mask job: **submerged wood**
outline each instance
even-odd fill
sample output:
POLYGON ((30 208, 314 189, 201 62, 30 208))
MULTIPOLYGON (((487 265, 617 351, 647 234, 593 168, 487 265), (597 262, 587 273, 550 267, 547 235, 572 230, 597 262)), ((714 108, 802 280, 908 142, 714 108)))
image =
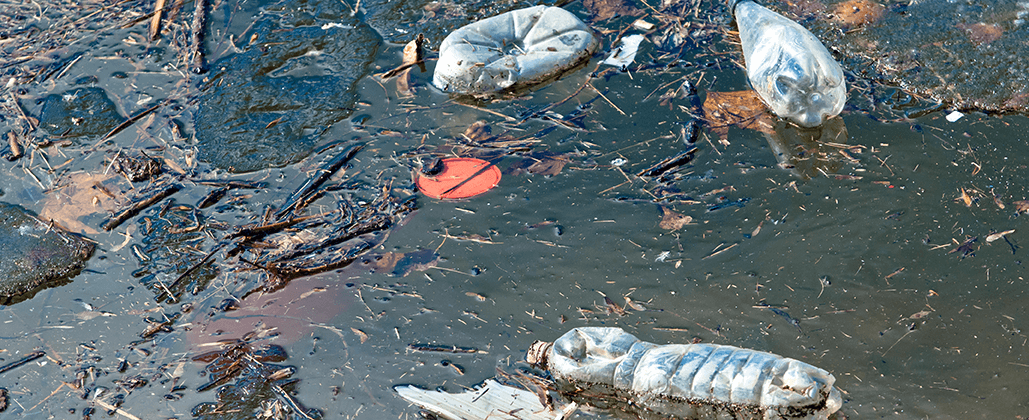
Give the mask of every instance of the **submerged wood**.
POLYGON ((45 352, 40 350, 36 350, 21 358, 17 360, 0 367, 0 375, 8 371, 23 365, 31 361, 35 360, 44 356, 45 352))
POLYGON ((189 69, 196 74, 201 74, 207 71, 207 67, 204 48, 204 36, 206 24, 207 10, 207 0, 195 0, 195 6, 192 26, 192 30, 190 48, 188 55, 190 64, 189 69))
POLYGON ((117 227, 143 210, 182 189, 181 185, 175 184, 165 184, 157 187, 143 193, 143 198, 124 209, 120 211, 115 215, 107 219, 101 226, 102 230, 109 231, 117 227))
POLYGON ((140 112, 135 115, 128 118, 120 124, 112 129, 107 133, 94 145, 92 149, 96 149, 101 144, 113 136, 130 126, 143 117, 151 113, 167 102, 167 100, 154 105, 147 109, 140 112))
POLYGON ((446 346, 442 345, 422 344, 409 344, 408 349, 416 351, 427 352, 442 352, 460 354, 470 354, 474 353, 487 354, 486 352, 472 347, 446 346))
POLYGON ((346 149, 342 152, 331 159, 319 168, 314 175, 290 195, 279 211, 275 215, 276 218, 281 218, 290 212, 295 212, 298 208, 301 199, 316 191, 320 186, 352 159, 354 155, 364 147, 364 144, 355 144, 346 149))
POLYGON ((692 159, 693 155, 697 149, 696 147, 691 147, 671 157, 665 159, 638 173, 638 176, 647 176, 649 177, 658 176, 672 169, 687 163, 692 159))

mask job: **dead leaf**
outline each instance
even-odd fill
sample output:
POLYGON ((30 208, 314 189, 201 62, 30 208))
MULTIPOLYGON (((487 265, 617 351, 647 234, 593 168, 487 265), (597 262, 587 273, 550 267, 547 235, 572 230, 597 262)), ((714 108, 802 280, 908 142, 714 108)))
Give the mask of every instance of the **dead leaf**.
MULTIPOLYGON (((424 54, 423 50, 424 38, 424 34, 419 34, 417 37, 406 45, 403 51, 402 60, 402 64, 378 76, 384 80, 400 75, 402 79, 409 79, 409 69, 417 64, 423 72, 425 71, 424 62, 424 54)), ((404 84, 409 84, 409 81, 405 81, 404 84)), ((398 84, 402 82, 398 81, 398 84)))
POLYGON ((593 21, 601 21, 610 19, 619 16, 638 16, 643 13, 633 5, 633 3, 627 0, 583 0, 583 6, 590 12, 593 21))
POLYGON ((407 253, 398 253, 390 252, 384 253, 366 254, 356 261, 355 265, 376 273, 384 273, 393 276, 404 277, 414 271, 422 271, 437 265, 439 255, 428 249, 424 249, 407 253))
POLYGON ((357 335, 358 335, 360 339, 360 343, 363 344, 368 340, 368 334, 359 329, 352 327, 351 326, 351 331, 357 335))
POLYGON ((963 202, 966 207, 971 207, 971 206, 973 202, 972 198, 971 198, 964 188, 961 188, 961 196, 960 196, 954 200, 963 202))
POLYGON ((833 15, 833 20, 839 23, 845 28, 853 28, 863 26, 874 22, 881 18, 884 10, 883 6, 871 0, 850 0, 836 5, 833 15))
POLYGON ((106 174, 91 174, 83 172, 71 174, 59 182, 60 186, 45 196, 40 214, 41 220, 53 220, 70 231, 78 233, 93 234, 99 233, 94 227, 86 225, 81 219, 99 213, 113 212, 119 208, 119 204, 116 198, 121 196, 121 189, 114 186, 115 182, 111 182, 117 177, 114 173, 106 174))
POLYGON ((986 242, 992 242, 998 240, 1011 233, 1015 232, 1015 230, 1011 229, 1013 230, 1009 230, 997 233, 991 234, 986 237, 986 242))
MULTIPOLYGON (((1001 199, 1000 196, 994 194, 993 197, 994 203, 1001 209, 1005 209, 1005 205, 1001 199)), ((991 193, 992 195, 992 191, 991 189, 991 193)))
POLYGON ((404 68, 400 72, 396 82, 398 94, 402 97, 413 97, 415 93, 411 84, 410 76, 411 66, 419 65, 422 71, 425 71, 423 62, 424 58, 423 46, 424 42, 424 34, 418 34, 416 38, 407 44, 403 50, 403 64, 397 69, 404 68))
POLYGON ((1015 201, 1011 204, 1016 207, 1015 208, 1017 213, 1020 213, 1029 212, 1029 200, 1018 200, 1020 201, 1015 201))
POLYGON ((408 65, 413 65, 424 60, 423 44, 425 39, 423 34, 418 34, 416 38, 408 43, 403 50, 403 64, 408 65))
POLYGON ((606 307, 606 313, 609 314, 614 313, 620 316, 625 316, 628 312, 623 308, 618 305, 609 298, 610 297, 605 296, 604 299, 606 307))
POLYGON ((473 142, 483 142, 492 138, 492 134, 490 126, 484 121, 479 120, 472 123, 465 131, 463 135, 473 142))
POLYGON ((662 229, 675 231, 680 229, 692 221, 692 217, 687 215, 683 215, 672 210, 667 207, 662 207, 663 217, 662 215, 662 220, 659 225, 662 229))
POLYGON ((713 132, 723 139, 728 137, 729 126, 736 126, 743 129, 753 129, 763 133, 774 134, 774 123, 773 117, 754 90, 725 92, 708 92, 702 108, 713 132))
POLYGON ((1003 34, 1003 30, 999 25, 993 24, 977 23, 975 24, 956 24, 957 27, 967 32, 970 40, 977 46, 985 45, 997 40, 1000 39, 1003 34))
POLYGON ((647 310, 647 308, 637 301, 632 300, 629 296, 623 296, 626 303, 626 307, 632 308, 634 310, 642 312, 647 310))
POLYGON ((546 157, 539 160, 527 168, 527 172, 538 175, 549 176, 557 175, 563 168, 567 164, 566 160, 550 157, 546 157))
POLYGON ((526 173, 545 176, 554 176, 561 172, 566 165, 570 163, 574 153, 557 154, 544 151, 545 152, 532 153, 528 154, 520 161, 511 165, 508 170, 514 175, 518 175, 526 173))

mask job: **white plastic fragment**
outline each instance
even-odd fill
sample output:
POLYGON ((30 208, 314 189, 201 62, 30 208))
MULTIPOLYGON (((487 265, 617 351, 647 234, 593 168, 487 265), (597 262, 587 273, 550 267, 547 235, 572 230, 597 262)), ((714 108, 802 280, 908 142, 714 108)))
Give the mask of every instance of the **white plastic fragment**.
POLYGON ((955 122, 961 119, 964 115, 964 114, 958 111, 953 111, 950 113, 945 117, 948 122, 955 122))
POLYGON ((843 109, 846 99, 846 88, 842 69, 825 47, 814 35, 797 23, 749 0, 744 0, 735 5, 734 14, 739 30, 748 78, 752 86, 773 113, 805 127, 814 127, 822 124, 828 118, 838 115, 843 109))
POLYGON ((645 38, 639 34, 635 34, 629 36, 623 37, 620 42, 618 47, 614 48, 609 55, 602 63, 625 69, 633 62, 638 51, 639 46, 645 38))
POLYGON ((595 52, 599 44, 589 27, 571 13, 558 7, 536 6, 509 12, 467 25, 449 34, 440 45, 440 52, 433 78, 433 84, 441 90, 463 94, 480 95, 541 83, 579 65, 595 52))
POLYGON ((395 386, 395 390, 401 397, 410 402, 416 404, 445 418, 455 420, 490 420, 511 419, 534 420, 553 420, 566 413, 553 410, 544 406, 537 395, 528 391, 500 384, 493 380, 487 380, 478 389, 455 394, 438 391, 431 391, 409 385, 395 386))
POLYGON ((655 28, 656 25, 647 21, 643 19, 639 19, 633 22, 633 27, 640 30, 645 31, 649 31, 655 28))
POLYGON ((590 399, 607 396, 612 401, 629 399, 629 405, 666 415, 688 418, 822 419, 837 411, 842 403, 839 391, 833 387, 835 378, 826 371, 799 361, 765 352, 711 344, 659 345, 642 341, 618 328, 584 327, 570 330, 552 344, 540 342, 534 343, 525 360, 538 366, 546 367, 564 392, 572 394, 584 390, 590 399))

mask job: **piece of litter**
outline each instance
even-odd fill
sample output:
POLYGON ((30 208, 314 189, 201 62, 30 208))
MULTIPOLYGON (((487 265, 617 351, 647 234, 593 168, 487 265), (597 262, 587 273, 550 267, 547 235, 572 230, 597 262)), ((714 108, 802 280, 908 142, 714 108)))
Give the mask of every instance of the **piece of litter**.
POLYGON ((962 118, 964 114, 958 111, 953 111, 946 116, 946 120, 950 122, 955 122, 962 118))
POLYGON ((633 23, 633 26, 638 29, 641 30, 645 31, 649 31, 655 28, 654 24, 642 19, 639 19, 633 23))
POLYGON ((322 30, 328 30, 333 28, 348 29, 354 29, 354 25, 348 25, 335 22, 331 22, 323 25, 321 27, 322 30))
POLYGON ((614 48, 608 58, 602 62, 605 64, 616 66, 624 70, 633 62, 637 53, 640 43, 645 39, 643 35, 635 34, 622 38, 618 47, 614 48))
POLYGON ((552 420, 571 413, 558 412, 543 406, 538 395, 532 392, 501 384, 489 378, 479 389, 454 394, 438 391, 426 390, 410 385, 395 386, 394 390, 405 400, 418 405, 447 419, 465 420, 508 419, 537 420, 552 420))
POLYGON ((1015 230, 1008 230, 1002 232, 991 234, 986 237, 986 242, 992 242, 998 240, 1011 233, 1015 232, 1015 230))
POLYGON ((440 45, 438 58, 433 77, 433 85, 446 92, 474 95, 481 95, 543 83, 587 60, 600 45, 590 28, 573 14, 559 7, 536 6, 509 12, 466 25, 449 34, 440 45))

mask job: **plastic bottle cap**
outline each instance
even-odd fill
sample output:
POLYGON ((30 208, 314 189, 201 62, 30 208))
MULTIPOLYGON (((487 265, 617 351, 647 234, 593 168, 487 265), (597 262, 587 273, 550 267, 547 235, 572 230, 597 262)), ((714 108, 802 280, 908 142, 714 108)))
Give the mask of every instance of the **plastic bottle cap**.
POLYGON ((449 158, 442 161, 443 169, 440 173, 434 176, 418 175, 416 182, 418 189, 427 196, 439 199, 460 199, 479 195, 497 186, 501 178, 501 171, 493 164, 484 160, 473 158, 449 158))

